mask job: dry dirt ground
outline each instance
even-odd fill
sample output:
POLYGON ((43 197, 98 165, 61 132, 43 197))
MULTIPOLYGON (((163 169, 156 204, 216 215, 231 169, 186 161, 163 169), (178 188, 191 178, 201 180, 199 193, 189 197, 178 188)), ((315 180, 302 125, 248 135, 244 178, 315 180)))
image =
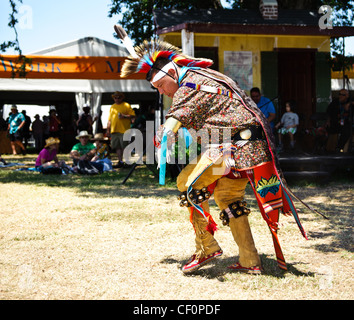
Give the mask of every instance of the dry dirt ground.
POLYGON ((305 240, 300 233, 292 217, 281 217, 282 226, 279 232, 279 237, 288 266, 288 272, 280 271, 277 266, 270 233, 257 208, 251 189, 247 189, 247 200, 250 204, 252 212, 249 217, 255 241, 265 272, 259 276, 252 276, 231 271, 226 267, 237 261, 238 251, 228 227, 222 226, 218 217, 219 212, 212 199, 211 212, 219 226, 216 237, 224 251, 223 256, 189 276, 183 275, 180 269, 194 251, 194 233, 185 208, 179 208, 176 189, 172 183, 164 187, 159 186, 146 168, 140 166, 125 185, 120 184, 128 170, 92 177, 70 176, 49 177, 31 172, 20 172, 9 169, 0 169, 0 300, 86 299, 91 300, 107 299, 124 300, 185 300, 192 299, 235 300, 252 299, 289 300, 352 300, 354 296, 353 271, 353 237, 354 185, 349 183, 341 184, 294 186, 292 190, 304 200, 328 214, 329 220, 310 212, 296 201, 304 227, 310 240, 305 240))

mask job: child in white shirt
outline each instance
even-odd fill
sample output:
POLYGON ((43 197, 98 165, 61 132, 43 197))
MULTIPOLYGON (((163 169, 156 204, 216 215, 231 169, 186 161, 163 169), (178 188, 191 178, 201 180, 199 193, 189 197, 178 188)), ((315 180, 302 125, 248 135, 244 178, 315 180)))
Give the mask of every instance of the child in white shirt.
POLYGON ((295 105, 295 103, 291 101, 287 102, 286 103, 286 111, 283 115, 280 122, 274 127, 279 130, 278 131, 279 143, 279 148, 282 149, 282 135, 290 134, 289 135, 290 139, 290 143, 291 149, 294 149, 295 142, 294 138, 294 134, 295 134, 297 130, 297 126, 299 125, 299 119, 298 115, 294 112, 293 112, 295 105))

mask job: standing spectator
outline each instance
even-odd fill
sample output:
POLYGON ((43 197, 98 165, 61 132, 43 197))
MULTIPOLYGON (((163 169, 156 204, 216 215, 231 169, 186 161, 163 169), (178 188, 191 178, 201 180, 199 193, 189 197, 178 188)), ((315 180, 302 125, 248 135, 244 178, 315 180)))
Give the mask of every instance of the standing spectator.
POLYGON ((117 168, 123 167, 123 151, 127 144, 127 141, 124 141, 123 138, 124 133, 130 128, 131 124, 135 117, 135 113, 130 104, 124 101, 125 97, 123 93, 116 91, 112 96, 114 103, 111 107, 109 113, 107 127, 107 134, 111 136, 111 146, 112 150, 115 150, 118 158, 117 168))
POLYGON ((345 152, 344 147, 348 141, 351 135, 352 118, 351 104, 348 90, 343 89, 340 90, 338 99, 333 100, 329 105, 327 109, 327 119, 326 126, 328 134, 328 139, 326 149, 329 152, 335 152, 337 148, 341 152, 345 152))
POLYGON ((49 135, 52 137, 59 137, 60 135, 61 122, 57 114, 55 107, 51 106, 53 107, 50 107, 49 118, 49 135))
POLYGON ((17 153, 16 146, 17 146, 22 149, 22 154, 26 155, 26 149, 23 144, 22 141, 22 129, 25 123, 25 118, 23 114, 18 112, 17 106, 16 105, 12 105, 11 109, 11 113, 9 117, 8 124, 8 132, 10 136, 11 145, 13 153, 15 156, 17 153))
POLYGON ((40 116, 37 114, 35 115, 35 119, 32 123, 32 133, 34 138, 35 144, 35 148, 37 153, 39 153, 43 146, 44 129, 44 125, 43 121, 40 120, 40 116))
POLYGON ((3 118, 0 113, 0 131, 6 131, 7 129, 8 124, 4 118, 3 120, 3 118))
POLYGON ((11 110, 7 118, 6 119, 7 126, 6 127, 8 126, 10 116, 11 116, 12 113, 11 110))
POLYGON ((79 118, 76 123, 78 132, 85 131, 92 135, 93 131, 93 125, 94 121, 90 113, 90 107, 88 104, 84 104, 83 109, 84 112, 79 116, 79 118))
POLYGON ((256 103, 258 108, 260 109, 267 119, 270 124, 272 129, 274 129, 274 120, 276 116, 276 113, 275 108, 271 100, 263 96, 261 96, 260 89, 256 87, 255 87, 251 89, 250 93, 252 100, 256 103))
POLYGON ((28 144, 28 140, 30 137, 30 130, 31 122, 32 122, 30 118, 26 113, 26 110, 22 110, 22 114, 24 115, 25 119, 25 123, 22 129, 22 134, 25 148, 27 148, 28 144))
POLYGON ((28 141, 31 135, 30 133, 31 119, 26 113, 26 110, 22 110, 22 112, 21 112, 25 118, 25 123, 23 127, 22 128, 22 133, 23 143, 26 149, 28 145, 28 141))
POLYGON ((132 123, 132 128, 135 128, 140 130, 140 133, 141 131, 143 135, 143 139, 144 151, 146 147, 146 125, 148 121, 155 121, 155 107, 153 106, 148 106, 148 108, 147 112, 145 112, 137 116, 133 124, 132 123))
POLYGON ((43 133, 44 139, 45 139, 49 138, 49 116, 43 116, 43 133))
POLYGON ((104 131, 102 121, 102 112, 101 108, 95 118, 97 119, 97 122, 96 133, 104 133, 104 131))

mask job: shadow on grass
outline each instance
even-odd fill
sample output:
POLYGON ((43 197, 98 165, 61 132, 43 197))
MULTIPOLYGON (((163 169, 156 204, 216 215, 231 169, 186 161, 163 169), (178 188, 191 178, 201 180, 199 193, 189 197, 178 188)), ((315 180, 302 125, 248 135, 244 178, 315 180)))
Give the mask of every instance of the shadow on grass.
MULTIPOLYGON (((161 198, 170 197, 175 197, 178 193, 176 188, 175 179, 166 179, 166 186, 160 186, 155 176, 150 169, 143 165, 138 165, 125 184, 122 183, 129 173, 131 168, 119 169, 112 172, 106 172, 100 175, 90 176, 72 174, 66 175, 45 175, 33 172, 23 171, 17 171, 12 168, 0 168, 0 182, 5 184, 8 183, 15 183, 33 185, 41 185, 49 187, 59 187, 72 188, 75 192, 80 193, 82 197, 89 197, 93 196, 101 198, 114 197, 129 197, 133 198, 142 197, 157 197, 161 198)), ((324 240, 329 237, 333 238, 329 244, 321 244, 316 246, 315 249, 322 252, 337 252, 341 250, 345 250, 350 252, 354 251, 352 243, 353 215, 351 214, 353 210, 353 202, 351 198, 352 193, 346 191, 353 186, 339 183, 332 183, 334 192, 331 191, 331 185, 304 185, 295 193, 306 202, 309 188, 315 190, 312 196, 325 193, 324 195, 336 200, 336 202, 330 203, 322 202, 312 205, 328 216, 330 220, 325 220, 327 225, 325 230, 306 230, 310 238, 322 239, 324 240), (330 196, 327 192, 331 192, 330 196)), ((322 220, 323 218, 309 211, 300 204, 296 206, 301 209, 300 217, 303 222, 312 222, 318 219, 322 220)), ((17 159, 18 162, 29 162, 29 159, 23 159, 17 159)), ((256 207, 256 202, 252 200, 251 206, 256 207)), ((246 189, 247 194, 252 194, 251 189, 246 189)))
MULTIPOLYGON (((227 281, 227 274, 240 273, 240 272, 230 269, 227 267, 238 261, 238 257, 232 257, 224 258, 220 257, 212 261, 194 272, 184 275, 192 277, 198 276, 209 279, 216 279, 221 282, 227 281)), ((294 265, 302 264, 301 262, 287 263, 288 271, 284 271, 278 268, 277 261, 263 254, 260 256, 263 268, 262 276, 268 276, 276 278, 284 278, 287 272, 299 277, 305 276, 310 277, 314 277, 315 273, 310 272, 306 273, 299 270, 294 265)), ((180 270, 184 264, 189 260, 177 260, 169 257, 160 261, 160 263, 167 264, 176 264, 180 270)))
POLYGON ((143 166, 137 166, 136 168, 124 185, 122 183, 129 173, 131 168, 118 169, 111 172, 106 172, 96 175, 82 175, 78 174, 58 175, 44 175, 37 172, 29 171, 21 171, 11 168, 4 168, 0 169, 0 182, 5 184, 8 183, 14 183, 43 186, 52 187, 57 187, 72 188, 84 196, 91 197, 93 192, 95 197, 100 197, 104 198, 109 197, 144 197, 155 196, 164 197, 177 194, 174 180, 167 179, 166 186, 160 186, 157 179, 149 169, 143 166), (89 192, 89 195, 84 194, 89 192))
MULTIPOLYGON (((329 218, 326 222, 326 227, 322 230, 309 230, 307 232, 309 239, 326 240, 326 238, 332 238, 332 242, 328 243, 318 244, 313 247, 317 250, 326 253, 334 253, 343 250, 350 252, 354 252, 353 241, 353 231, 354 221, 352 213, 352 205, 350 205, 352 200, 348 200, 348 195, 336 195, 336 200, 341 204, 338 206, 327 204, 322 204, 318 206, 321 208, 327 207, 327 211, 323 210, 329 218)), ((323 219, 312 215, 307 215, 301 220, 306 221, 306 220, 313 221, 316 219, 323 219)))

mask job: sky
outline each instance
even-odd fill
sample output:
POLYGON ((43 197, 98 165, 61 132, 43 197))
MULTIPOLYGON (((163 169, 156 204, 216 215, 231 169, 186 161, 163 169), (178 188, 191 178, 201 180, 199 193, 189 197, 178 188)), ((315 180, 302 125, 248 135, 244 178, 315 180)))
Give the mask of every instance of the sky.
MULTIPOLYGON (((19 22, 17 28, 21 49, 24 54, 28 54, 60 44, 86 37, 96 37, 113 43, 120 44, 120 40, 113 37, 113 25, 117 23, 120 18, 116 15, 112 18, 108 17, 109 8, 112 0, 23 0, 18 7, 19 12, 17 16, 19 22)), ((8 0, 0 0, 0 43, 14 39, 15 35, 13 29, 7 26, 9 20, 10 6, 8 0)), ((354 37, 350 37, 345 41, 346 53, 354 54, 354 37)), ((9 54, 16 53, 11 49, 4 53, 9 54)))
MULTIPOLYGON (((17 16, 18 22, 17 28, 21 50, 24 54, 28 54, 60 44, 86 37, 96 37, 113 43, 120 44, 120 41, 113 37, 113 26, 118 22, 118 17, 108 18, 109 7, 112 0, 24 0, 18 6, 19 12, 17 16)), ((0 43, 15 39, 15 35, 13 29, 7 26, 9 20, 10 6, 8 0, 0 0, 0 43)), ((9 50, 5 54, 13 54, 14 50, 9 50)))

